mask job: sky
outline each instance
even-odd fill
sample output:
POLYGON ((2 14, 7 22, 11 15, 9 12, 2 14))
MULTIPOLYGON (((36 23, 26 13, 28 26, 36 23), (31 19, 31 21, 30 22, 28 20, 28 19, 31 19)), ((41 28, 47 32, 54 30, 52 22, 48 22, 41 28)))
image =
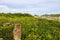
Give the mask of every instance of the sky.
POLYGON ((0 0, 0 12, 4 12, 5 13, 9 12, 14 13, 20 12, 25 13, 29 13, 35 15, 50 14, 55 14, 59 13, 60 15, 60 0, 0 0))

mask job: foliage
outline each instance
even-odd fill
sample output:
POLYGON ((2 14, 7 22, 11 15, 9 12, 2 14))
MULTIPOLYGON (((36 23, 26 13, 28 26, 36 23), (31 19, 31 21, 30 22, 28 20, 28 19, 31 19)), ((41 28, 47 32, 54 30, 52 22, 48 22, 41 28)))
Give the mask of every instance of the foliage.
POLYGON ((41 16, 48 16, 55 17, 59 17, 60 15, 60 14, 46 14, 41 16))
POLYGON ((60 40, 60 22, 59 21, 51 20, 44 19, 40 18, 35 18, 31 16, 27 16, 26 14, 26 16, 22 15, 23 16, 16 16, 18 15, 17 13, 14 17, 12 13, 11 15, 9 14, 10 15, 6 14, 0 14, 0 38, 3 38, 5 40, 15 40, 13 38, 13 34, 14 24, 17 23, 21 23, 22 27, 22 38, 20 39, 25 40, 60 40), (6 26, 6 23, 12 23, 8 26, 6 26), (5 17, 5 15, 6 15, 6 16, 5 17), (7 15, 8 15, 8 16, 7 17, 7 15), (4 27, 4 25, 5 25, 5 26, 4 27))

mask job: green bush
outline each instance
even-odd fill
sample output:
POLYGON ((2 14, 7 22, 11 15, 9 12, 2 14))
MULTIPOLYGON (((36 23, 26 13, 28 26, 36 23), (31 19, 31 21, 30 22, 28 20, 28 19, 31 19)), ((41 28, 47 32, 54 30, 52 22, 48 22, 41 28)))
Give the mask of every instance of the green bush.
MULTIPOLYGON (((60 26, 59 28, 60 22, 59 21, 51 20, 44 19, 31 17, 24 16, 20 17, 16 17, 16 15, 14 18, 10 17, 7 19, 7 17, 3 16, 4 17, 6 18, 1 18, 0 20, 0 24, 3 24, 2 25, 2 26, 0 25, 0 38, 3 38, 5 40, 15 40, 13 38, 13 34, 14 24, 17 23, 21 23, 22 27, 22 38, 20 39, 25 40, 60 40, 60 26), (7 24, 10 20, 10 22, 13 21, 15 23, 8 25, 10 26, 3 26, 6 22, 7 24), (4 20, 3 21, 3 19, 4 19, 4 20)), ((6 15, 6 14, 5 13, 5 15, 6 15)))

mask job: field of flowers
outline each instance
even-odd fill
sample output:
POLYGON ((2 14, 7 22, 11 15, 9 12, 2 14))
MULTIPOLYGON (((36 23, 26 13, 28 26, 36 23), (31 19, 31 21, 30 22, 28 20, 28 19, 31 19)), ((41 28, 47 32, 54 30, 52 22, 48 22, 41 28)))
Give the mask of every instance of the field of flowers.
POLYGON ((13 16, 13 14, 8 14, 10 15, 6 14, 0 14, 0 38, 3 38, 3 40, 14 40, 13 37, 13 32, 14 24, 17 23, 21 23, 22 27, 22 36, 21 40, 60 40, 60 21, 50 20, 40 18, 36 18, 30 15, 26 16, 28 15, 22 15, 22 17, 20 13, 20 15, 17 14, 13 16), (6 24, 10 23, 9 24, 9 25, 6 24))

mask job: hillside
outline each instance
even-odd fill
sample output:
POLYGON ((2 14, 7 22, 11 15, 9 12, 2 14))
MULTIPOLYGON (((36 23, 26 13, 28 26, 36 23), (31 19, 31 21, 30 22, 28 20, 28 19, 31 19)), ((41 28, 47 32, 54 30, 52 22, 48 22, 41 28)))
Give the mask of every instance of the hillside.
POLYGON ((25 40, 60 40, 60 21, 53 20, 49 20, 40 18, 36 18, 30 15, 30 16, 25 15, 24 17, 24 13, 22 16, 18 16, 18 14, 17 14, 13 16, 13 14, 11 14, 7 16, 7 14, 0 14, 0 38, 3 38, 5 40, 14 40, 13 37, 12 30, 13 32, 14 24, 17 23, 21 23, 22 27, 22 38, 20 39, 25 40), (10 25, 5 24, 7 23, 10 23, 10 25))
POLYGON ((42 15, 39 17, 51 20, 60 20, 60 14, 44 14, 46 15, 42 15))
POLYGON ((60 14, 56 13, 58 14, 45 14, 41 16, 49 16, 56 17, 60 16, 60 14))

